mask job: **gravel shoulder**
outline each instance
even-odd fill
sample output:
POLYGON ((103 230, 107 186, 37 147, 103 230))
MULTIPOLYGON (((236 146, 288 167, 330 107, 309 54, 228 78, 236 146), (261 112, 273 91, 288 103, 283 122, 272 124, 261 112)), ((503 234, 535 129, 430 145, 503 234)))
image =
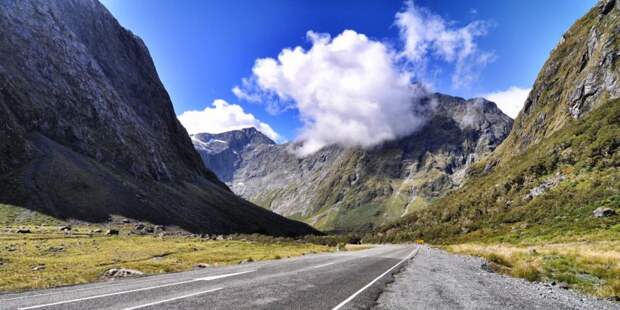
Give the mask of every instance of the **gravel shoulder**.
POLYGON ((413 259, 403 271, 394 277, 394 282, 388 285, 377 301, 375 309, 529 309, 620 309, 620 304, 614 303, 585 296, 572 291, 566 290, 547 284, 533 283, 523 280, 485 271, 481 266, 485 260, 475 257, 449 254, 445 251, 431 248, 425 246, 420 248, 418 255, 413 259))

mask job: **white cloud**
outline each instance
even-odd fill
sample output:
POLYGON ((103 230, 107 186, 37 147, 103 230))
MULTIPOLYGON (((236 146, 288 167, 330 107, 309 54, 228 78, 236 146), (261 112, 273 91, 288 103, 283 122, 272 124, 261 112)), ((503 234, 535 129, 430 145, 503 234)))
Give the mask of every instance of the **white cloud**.
POLYGON ((321 34, 309 31, 306 36, 313 46, 308 50, 298 47, 282 50, 277 59, 269 58, 258 59, 253 68, 253 80, 257 88, 266 93, 274 94, 284 102, 292 102, 299 111, 304 125, 298 138, 302 143, 298 151, 300 155, 305 155, 331 144, 368 147, 409 134, 424 124, 424 109, 415 98, 425 93, 422 89, 411 84, 411 76, 396 65, 397 55, 386 46, 352 30, 347 30, 332 39, 328 34, 321 34))
POLYGON ((506 90, 494 92, 480 96, 487 99, 487 100, 495 102, 502 111, 506 114, 512 118, 515 118, 521 110, 528 95, 532 88, 523 88, 512 86, 506 90))
POLYGON ((400 50, 352 30, 346 30, 333 38, 329 35, 308 31, 307 38, 311 45, 307 50, 299 46, 282 50, 276 58, 264 58, 256 60, 250 77, 241 80, 241 86, 236 86, 231 90, 240 100, 264 103, 270 113, 276 113, 293 108, 297 109, 303 123, 297 141, 302 143, 297 152, 301 155, 308 154, 330 144, 369 147, 410 134, 424 125, 429 106, 421 105, 419 98, 427 94, 420 83, 429 83, 426 79, 429 72, 439 73, 452 67, 452 84, 457 88, 468 84, 477 79, 481 69, 494 59, 494 55, 480 50, 475 39, 487 33, 487 23, 476 21, 460 28, 425 9, 416 7, 410 0, 395 17, 395 23, 399 28, 404 48, 400 50), (449 65, 441 67, 436 65, 426 69, 436 60, 449 65), (414 78, 419 84, 411 84, 414 78))
POLYGON ((404 43, 404 49, 401 53, 402 57, 413 63, 415 67, 424 68, 430 57, 434 57, 448 63, 454 63, 455 68, 452 77, 453 86, 457 88, 467 85, 476 80, 481 70, 495 58, 493 53, 480 51, 475 41, 476 37, 486 35, 488 26, 486 22, 476 21, 459 28, 453 27, 451 23, 423 8, 418 7, 411 1, 407 1, 404 10, 397 13, 395 23, 400 30, 400 36, 404 43))
POLYGON ((231 104, 221 99, 218 99, 213 102, 211 107, 207 107, 201 111, 186 111, 177 117, 190 134, 203 133, 218 133, 246 128, 250 127, 254 127, 261 132, 273 140, 278 142, 282 142, 282 137, 277 133, 267 124, 258 120, 251 113, 246 113, 240 105, 235 104, 231 104))

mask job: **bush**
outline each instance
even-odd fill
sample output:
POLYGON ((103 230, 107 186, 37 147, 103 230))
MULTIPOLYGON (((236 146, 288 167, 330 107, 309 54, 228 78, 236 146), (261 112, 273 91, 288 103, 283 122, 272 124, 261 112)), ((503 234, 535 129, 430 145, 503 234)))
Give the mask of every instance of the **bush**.
POLYGON ((540 276, 541 274, 539 270, 531 263, 523 262, 525 263, 520 263, 513 268, 511 272, 513 276, 527 279, 528 281, 532 282, 540 280, 540 276))

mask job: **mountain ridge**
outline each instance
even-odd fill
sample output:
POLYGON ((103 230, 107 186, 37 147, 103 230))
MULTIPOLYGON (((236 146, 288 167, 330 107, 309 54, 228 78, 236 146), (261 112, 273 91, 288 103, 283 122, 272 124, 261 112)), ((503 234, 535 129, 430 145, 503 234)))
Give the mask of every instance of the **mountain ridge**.
MULTIPOLYGON (((407 137, 388 142, 370 149, 340 147, 335 145, 326 147, 313 154, 303 157, 297 156, 295 149, 299 142, 276 145, 272 144, 250 143, 237 150, 236 164, 228 167, 226 182, 234 192, 262 206, 289 217, 302 220, 322 229, 335 230, 367 230, 380 223, 386 223, 399 217, 456 187, 461 183, 468 166, 490 152, 507 135, 513 121, 500 111, 494 103, 478 98, 468 100, 440 94, 433 94, 424 99, 436 106, 432 115, 423 129, 407 137)), ((195 146, 208 167, 220 156, 203 152, 195 141, 195 146)))
POLYGON ((204 167, 185 130, 176 118, 170 99, 159 78, 152 60, 143 41, 120 25, 101 3, 95 0, 37 1, 19 1, 7 0, 0 3, 0 137, 0 202, 44 213, 58 218, 102 222, 108 221, 113 214, 168 225, 177 225, 190 231, 214 233, 253 232, 283 235, 311 233, 316 232, 306 225, 288 220, 237 197, 209 170, 204 167))

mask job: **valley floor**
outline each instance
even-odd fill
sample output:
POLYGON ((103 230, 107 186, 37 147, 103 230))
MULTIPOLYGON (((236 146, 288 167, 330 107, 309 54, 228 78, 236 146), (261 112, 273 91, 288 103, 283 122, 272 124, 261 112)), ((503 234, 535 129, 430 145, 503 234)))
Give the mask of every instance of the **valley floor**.
MULTIPOLYGON (((72 231, 66 234, 59 232, 58 226, 30 226, 28 229, 30 233, 16 233, 17 228, 0 229, 0 292, 18 291, 87 283, 103 280, 105 272, 114 268, 123 268, 137 270, 147 275, 190 270, 200 268, 247 263, 254 261, 280 259, 312 253, 335 251, 334 247, 256 235, 236 236, 234 240, 212 240, 229 238, 212 236, 211 240, 197 236, 183 235, 142 235, 130 234, 130 228, 115 227, 119 230, 119 236, 105 236, 106 227, 73 227, 72 231)), ((124 226, 133 227, 132 223, 124 226)))
POLYGON ((555 285, 539 283, 532 283, 522 279, 513 278, 489 271, 488 264, 485 260, 475 257, 450 254, 442 250, 425 247, 421 247, 416 257, 412 260, 404 271, 396 275, 393 283, 389 284, 382 295, 378 298, 376 309, 386 310, 403 309, 619 309, 620 305, 614 303, 585 296, 555 285))

